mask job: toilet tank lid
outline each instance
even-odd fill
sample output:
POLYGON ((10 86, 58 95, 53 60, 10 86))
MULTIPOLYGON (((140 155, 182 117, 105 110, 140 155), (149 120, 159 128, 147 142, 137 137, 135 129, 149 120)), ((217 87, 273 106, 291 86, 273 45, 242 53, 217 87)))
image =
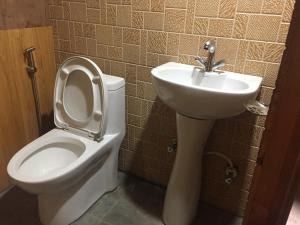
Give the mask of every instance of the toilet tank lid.
POLYGON ((115 76, 104 74, 104 80, 108 91, 118 90, 119 89, 125 86, 125 80, 123 78, 115 76))

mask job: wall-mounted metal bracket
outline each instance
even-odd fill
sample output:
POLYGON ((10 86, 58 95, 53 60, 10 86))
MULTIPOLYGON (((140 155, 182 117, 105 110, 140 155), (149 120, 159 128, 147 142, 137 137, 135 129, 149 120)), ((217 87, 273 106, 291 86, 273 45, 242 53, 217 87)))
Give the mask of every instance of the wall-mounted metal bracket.
POLYGON ((252 113, 258 115, 263 116, 267 116, 268 114, 269 106, 260 102, 255 100, 252 100, 250 101, 246 104, 244 105, 247 110, 252 113))

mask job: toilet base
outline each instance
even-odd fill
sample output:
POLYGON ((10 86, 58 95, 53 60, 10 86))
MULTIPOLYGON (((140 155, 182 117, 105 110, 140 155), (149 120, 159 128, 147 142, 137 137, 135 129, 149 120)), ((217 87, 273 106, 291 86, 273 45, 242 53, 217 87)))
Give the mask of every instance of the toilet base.
POLYGON ((40 219, 43 225, 69 225, 81 216, 105 193, 114 190, 117 186, 117 178, 118 152, 113 149, 108 157, 104 160, 99 162, 95 168, 86 175, 87 178, 62 191, 55 193, 38 195, 39 211, 40 219))

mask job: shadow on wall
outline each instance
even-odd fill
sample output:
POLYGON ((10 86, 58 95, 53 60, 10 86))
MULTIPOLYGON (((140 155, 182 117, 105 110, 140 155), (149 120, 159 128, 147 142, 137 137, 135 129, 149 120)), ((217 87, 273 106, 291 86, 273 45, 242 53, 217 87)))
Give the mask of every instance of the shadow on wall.
MULTIPOLYGON (((264 124, 264 118, 246 112, 236 117, 216 121, 215 125, 207 142, 205 151, 215 151, 220 152, 230 157, 237 168, 238 168, 239 174, 237 178, 233 183, 228 185, 224 181, 227 164, 225 160, 212 156, 204 156, 203 161, 203 169, 201 201, 210 203, 220 208, 229 209, 236 215, 242 216, 246 207, 250 187, 255 167, 264 124)), ((153 103, 148 101, 141 106, 141 111, 142 119, 139 125, 135 115, 128 114, 128 123, 127 134, 123 143, 120 155, 120 165, 121 169, 161 185, 166 186, 171 172, 176 153, 171 153, 167 151, 167 147, 176 136, 176 113, 157 98, 153 103)))
POLYGON ((175 157, 175 152, 171 153, 167 151, 167 147, 176 136, 176 116, 174 111, 164 104, 157 98, 154 102, 146 101, 142 101, 141 110, 141 119, 135 121, 135 115, 128 114, 128 123, 127 134, 124 140, 121 151, 121 157, 123 160, 123 166, 120 168, 135 175, 139 176, 163 186, 166 186, 170 175, 175 157))
POLYGON ((52 110, 51 114, 43 114, 42 117, 42 127, 40 133, 42 135, 48 132, 56 127, 54 123, 54 114, 52 110))

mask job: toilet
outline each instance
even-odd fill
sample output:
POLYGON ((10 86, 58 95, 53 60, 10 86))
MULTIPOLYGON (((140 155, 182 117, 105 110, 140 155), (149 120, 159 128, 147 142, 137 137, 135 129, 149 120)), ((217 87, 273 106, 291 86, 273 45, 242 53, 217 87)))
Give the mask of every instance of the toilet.
POLYGON ((68 225, 77 219, 100 197, 105 193, 114 190, 117 185, 118 154, 121 143, 125 135, 125 82, 123 78, 103 74, 96 64, 89 59, 82 57, 71 57, 62 64, 57 73, 54 94, 54 116, 55 128, 27 145, 15 154, 8 164, 8 174, 16 185, 29 192, 38 195, 39 211, 40 219, 43 225, 68 225))

